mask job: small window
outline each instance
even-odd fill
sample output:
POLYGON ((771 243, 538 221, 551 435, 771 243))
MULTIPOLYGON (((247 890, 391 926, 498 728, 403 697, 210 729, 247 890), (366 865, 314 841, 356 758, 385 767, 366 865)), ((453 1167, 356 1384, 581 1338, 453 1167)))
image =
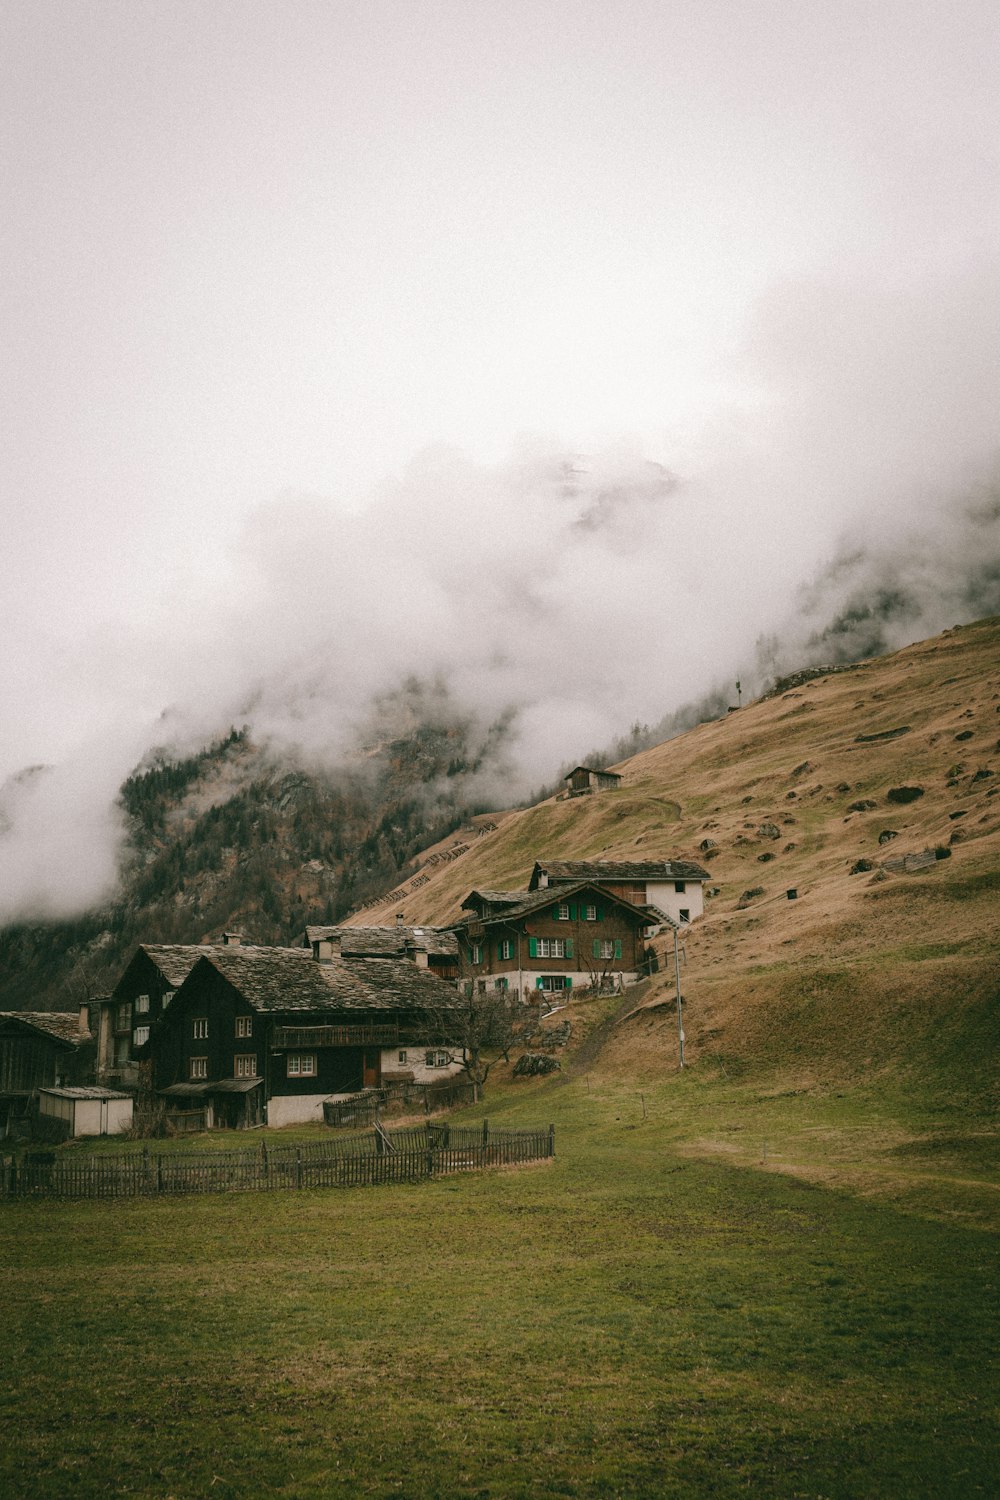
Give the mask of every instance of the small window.
POLYGON ((510 960, 513 956, 513 941, 509 939, 502 939, 499 945, 499 955, 502 960, 510 960))
POLYGON ((495 980, 494 986, 495 990, 504 991, 508 990, 508 980, 506 977, 502 977, 495 980))
POLYGON ((287 1077, 314 1077, 316 1073, 316 1055, 312 1053, 289 1053, 287 1057, 287 1077))
POLYGON ((547 975, 539 977, 536 988, 545 991, 561 991, 570 988, 571 982, 567 976, 557 975, 547 975))
POLYGON ((164 1010, 168 1007, 176 992, 173 990, 169 990, 164 992, 162 997, 161 1006, 164 1010))
POLYGON ((148 1025, 135 1027, 133 1038, 134 1046, 139 1047, 145 1044, 149 1040, 150 1029, 148 1025))
POLYGON ((130 1002, 125 1002, 118 1005, 116 1015, 116 1022, 115 1029, 119 1031, 128 1031, 131 1027, 132 1008, 130 1002))
POLYGON ((538 942, 537 953, 539 957, 567 957, 566 939, 550 939, 540 938, 538 942))
POLYGON ((150 1007, 150 998, 148 994, 141 994, 136 997, 135 1002, 135 1010, 136 1014, 148 1014, 150 1007))
POLYGON ((207 1067, 208 1061, 207 1057, 190 1057, 190 1071, 189 1075, 191 1079, 203 1079, 207 1078, 207 1067))
POLYGON ((208 1017, 193 1018, 193 1039, 198 1040, 208 1039, 208 1017))
POLYGON ((234 1076, 238 1078, 252 1078, 257 1076, 257 1054, 244 1054, 234 1056, 234 1076))
POLYGON ((448 1066, 449 1057, 447 1051, 433 1050, 429 1050, 425 1052, 425 1066, 429 1068, 440 1067, 448 1066))
POLYGON ((248 1038, 252 1036, 252 1016, 245 1016, 241 1015, 236 1017, 235 1022, 235 1034, 237 1038, 248 1038))
POLYGON ((613 959, 615 955, 614 940, 602 940, 600 943, 599 957, 603 959, 613 959))
POLYGON ((479 965, 482 961, 483 949, 481 943, 473 943, 470 949, 471 961, 473 965, 479 965))
POLYGON ((402 1049, 397 1052, 398 1064, 406 1064, 407 1060, 407 1051, 402 1049))
POLYGON ((690 909, 683 908, 679 910, 679 920, 684 923, 690 923, 690 909))
POLYGON ((686 892, 686 881, 675 881, 674 884, 675 893, 681 894, 686 892))
POLYGON ((438 1051, 436 1054, 436 1066, 441 1067, 447 1066, 449 1061, 448 1053, 443 1051, 438 1051))
POLYGON ((590 921, 596 921, 597 917, 597 910, 596 905, 587 904, 584 908, 585 920, 590 921))
POLYGON ((570 916, 570 911, 568 903, 560 903, 558 906, 558 920, 569 920, 570 916))

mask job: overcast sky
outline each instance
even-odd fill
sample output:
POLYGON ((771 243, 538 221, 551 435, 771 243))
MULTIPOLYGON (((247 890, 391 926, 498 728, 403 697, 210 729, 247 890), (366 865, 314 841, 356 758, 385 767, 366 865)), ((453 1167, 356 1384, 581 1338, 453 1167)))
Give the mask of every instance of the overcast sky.
MULTIPOLYGON (((492 609, 529 594, 544 614, 548 569, 571 661, 587 631, 610 641, 595 712, 586 683, 566 709, 564 739, 538 745, 539 761, 636 714, 654 718, 773 619, 859 517, 936 515, 946 494, 977 479, 997 443, 1000 30, 993 0, 392 0, 193 0, 6 0, 0 10, 3 506, 0 779, 30 761, 90 760, 108 786, 141 754, 164 707, 208 732, 250 692, 337 656, 323 687, 329 706, 431 660, 475 677, 497 655, 497 626, 470 659, 479 577, 504 578, 492 609), (550 492, 559 455, 580 455, 638 500, 604 545, 550 492), (628 595, 637 578, 673 602, 635 627, 628 595), (681 475, 683 502, 650 499, 648 461, 681 475)), ((515 651, 488 706, 518 688, 515 651)))

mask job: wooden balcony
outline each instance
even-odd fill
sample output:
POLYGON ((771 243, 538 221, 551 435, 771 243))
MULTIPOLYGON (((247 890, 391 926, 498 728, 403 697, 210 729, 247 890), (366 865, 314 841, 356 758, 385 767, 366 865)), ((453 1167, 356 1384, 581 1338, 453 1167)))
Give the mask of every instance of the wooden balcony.
POLYGON ((397 1024, 365 1025, 348 1025, 278 1026, 274 1029, 271 1045, 273 1050, 302 1049, 306 1050, 339 1047, 376 1046, 392 1046, 397 1044, 399 1032, 397 1024))

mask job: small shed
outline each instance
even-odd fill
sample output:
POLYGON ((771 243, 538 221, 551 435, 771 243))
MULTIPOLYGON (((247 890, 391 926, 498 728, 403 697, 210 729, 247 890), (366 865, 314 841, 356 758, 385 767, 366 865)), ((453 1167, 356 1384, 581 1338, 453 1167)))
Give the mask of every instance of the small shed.
POLYGON ((65 1121, 68 1136, 95 1136, 121 1134, 132 1125, 133 1099, 129 1094, 97 1086, 81 1087, 64 1086, 39 1089, 39 1116, 65 1121))
POLYGON ((574 768, 563 778, 567 785, 569 796, 614 789, 618 787, 623 777, 617 773, 580 765, 574 768))

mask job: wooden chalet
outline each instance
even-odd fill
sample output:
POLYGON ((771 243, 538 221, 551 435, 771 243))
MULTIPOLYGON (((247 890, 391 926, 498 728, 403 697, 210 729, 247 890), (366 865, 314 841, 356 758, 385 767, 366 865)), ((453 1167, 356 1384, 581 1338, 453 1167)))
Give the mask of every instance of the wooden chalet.
POLYGON ((704 912, 704 884, 710 877, 707 870, 693 861, 681 860, 644 861, 572 861, 551 860, 535 862, 528 888, 533 892, 563 888, 584 881, 596 882, 605 890, 636 906, 650 909, 651 920, 667 918, 673 923, 683 925, 698 919, 704 912))
POLYGON ((77 1013, 0 1011, 0 1133, 6 1133, 19 1122, 29 1120, 37 1103, 39 1089, 81 1084, 90 1081, 94 1063, 94 1041, 89 1025, 87 1007, 82 1005, 77 1013))
POLYGON ((317 942, 338 941, 344 957, 370 957, 405 958, 443 979, 456 980, 459 974, 458 944, 454 933, 450 928, 427 926, 411 926, 398 923, 388 926, 308 926, 296 944, 313 950, 317 942))
POLYGON ((461 999, 455 987, 407 959, 343 955, 334 938, 317 939, 315 949, 235 947, 217 949, 198 958, 150 1039, 156 1090, 176 1109, 204 1109, 207 1125, 277 1125, 321 1119, 324 1100, 380 1085, 384 1073, 406 1068, 417 1081, 437 1081, 460 1068, 449 1045, 460 1036, 461 999))
POLYGON ((479 889, 471 892, 462 905, 468 916, 456 927, 466 980, 474 990, 505 989, 530 999, 534 992, 561 993, 583 985, 618 987, 634 981, 650 969, 646 938, 666 919, 596 883, 585 880, 558 889, 512 892, 479 889))

